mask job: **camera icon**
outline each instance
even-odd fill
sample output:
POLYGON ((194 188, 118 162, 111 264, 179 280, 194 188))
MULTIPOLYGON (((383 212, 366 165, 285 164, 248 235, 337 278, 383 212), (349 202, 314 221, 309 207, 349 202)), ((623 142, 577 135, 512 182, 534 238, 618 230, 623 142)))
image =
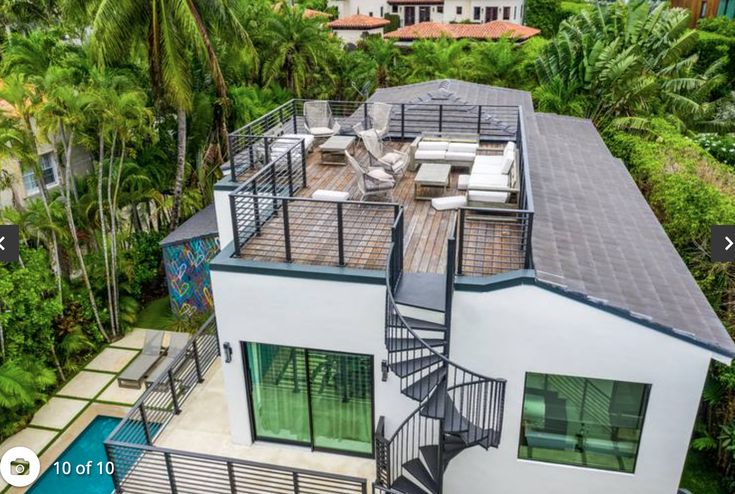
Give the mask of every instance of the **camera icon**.
POLYGON ((0 476, 10 485, 16 487, 26 487, 35 481, 38 477, 40 473, 40 462, 36 454, 28 448, 22 447, 14 447, 5 452, 0 460, 0 476))
POLYGON ((17 458, 10 462, 11 470, 15 475, 30 475, 30 462, 25 460, 22 458, 17 458))

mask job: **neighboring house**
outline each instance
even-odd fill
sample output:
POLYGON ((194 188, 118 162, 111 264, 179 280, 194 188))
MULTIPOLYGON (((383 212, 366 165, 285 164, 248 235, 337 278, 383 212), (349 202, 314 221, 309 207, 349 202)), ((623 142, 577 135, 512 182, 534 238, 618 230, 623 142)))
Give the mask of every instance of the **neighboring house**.
POLYGON ((718 16, 725 16, 731 19, 735 19, 735 0, 672 0, 672 6, 691 10, 691 25, 695 27, 699 19, 704 18, 708 18, 718 16))
POLYGON ((389 20, 378 17, 372 17, 360 14, 356 14, 340 18, 327 24, 345 43, 350 43, 355 44, 361 39, 371 35, 382 35, 384 27, 390 24, 389 20))
POLYGON ((163 239, 160 244, 163 252, 163 260, 172 312, 184 318, 196 314, 210 314, 213 310, 213 303, 209 268, 209 264, 219 251, 219 244, 214 205, 209 205, 190 218, 163 239))
MULTIPOLYGON (((479 137, 479 155, 511 151, 501 161, 514 178, 498 207, 467 206, 439 211, 413 196, 418 172, 409 167, 392 192, 396 202, 320 200, 311 197, 318 189, 356 193, 359 166, 324 166, 319 150, 306 155, 304 142, 277 135, 305 133, 302 101, 294 100, 232 134, 232 173, 216 184, 214 202, 222 251, 210 263, 221 363, 210 353, 196 352, 143 397, 107 444, 109 458, 116 463, 115 490, 134 493, 141 484, 166 493, 216 486, 228 492, 364 493, 374 480, 374 492, 412 494, 558 494, 575 493, 676 494, 711 361, 730 364, 735 346, 623 164, 611 154, 590 120, 535 112, 530 93, 449 79, 376 90, 366 103, 330 102, 341 128, 366 123, 375 102, 391 103, 388 148, 408 151, 415 138, 425 138, 443 156, 436 132, 465 148, 479 137), (267 132, 267 138, 242 137, 267 132), (212 364, 214 374, 200 375, 212 364)), ((209 332, 197 340, 198 349, 215 343, 209 332)), ((461 196, 454 171, 449 194, 461 196)), ((351 152, 367 163, 366 152, 360 144, 351 152)))
POLYGON ((508 22, 498 20, 480 24, 447 24, 432 22, 425 22, 400 28, 383 36, 388 39, 393 39, 400 43, 404 42, 409 43, 419 39, 431 39, 445 37, 454 39, 491 40, 497 40, 503 37, 508 37, 520 42, 524 41, 541 33, 538 29, 508 22))
POLYGON ((423 22, 431 22, 448 23, 463 22, 484 23, 496 20, 503 20, 519 24, 523 23, 525 2, 521 0, 329 0, 328 4, 338 9, 338 17, 345 17, 356 14, 365 14, 372 17, 383 17, 387 14, 397 15, 400 20, 400 26, 408 26, 423 22))

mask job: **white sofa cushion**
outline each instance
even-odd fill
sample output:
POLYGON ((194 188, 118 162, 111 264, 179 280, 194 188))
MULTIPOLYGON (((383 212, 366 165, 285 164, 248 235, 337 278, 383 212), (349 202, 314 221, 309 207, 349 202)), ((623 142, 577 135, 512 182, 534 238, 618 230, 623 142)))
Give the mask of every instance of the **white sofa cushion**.
POLYGON ((367 173, 367 175, 373 178, 383 181, 389 181, 394 182, 394 178, 389 174, 382 169, 374 169, 367 173))
POLYGON ((504 192, 498 192, 475 190, 469 190, 468 193, 468 200, 471 202, 501 203, 507 202, 511 194, 504 192))
POLYGON ((511 141, 508 141, 505 146, 503 154, 505 155, 514 156, 514 155, 516 148, 515 142, 511 141))
POLYGON ((466 196, 459 195, 461 196, 451 196, 435 198, 431 199, 431 204, 434 209, 441 211, 443 210, 456 209, 460 207, 466 206, 467 202, 466 196))
POLYGON ((349 199, 349 192, 339 191, 333 190, 319 189, 312 194, 312 198, 315 199, 333 201, 345 201, 349 199))
POLYGON ((492 190, 504 187, 508 187, 509 183, 509 179, 507 175, 497 175, 475 174, 471 174, 468 186, 469 190, 492 190))
POLYGON ((391 165, 394 165, 401 162, 404 158, 404 155, 397 153, 393 152, 389 152, 382 157, 381 160, 391 165))
POLYGON ((418 149, 415 154, 415 160, 441 160, 445 159, 446 152, 442 150, 426 150, 418 149))
POLYGON ((480 163, 474 162, 471 172, 474 175, 503 175, 503 163, 501 162, 480 163))
POLYGON ((335 134, 337 130, 326 127, 311 127, 309 130, 311 134, 318 137, 322 136, 331 136, 335 134))
POLYGON ((425 150, 439 150, 443 151, 447 150, 447 149, 450 144, 448 141, 421 140, 418 145, 418 149, 425 150))
POLYGON ((460 174, 458 177, 457 189, 461 191, 469 189, 468 188, 470 176, 469 174, 460 174))
POLYGON ((459 152, 447 151, 444 159, 448 161, 452 161, 465 162, 470 163, 474 161, 475 157, 475 153, 471 152, 459 152))
POLYGON ((453 142, 448 145, 447 151, 449 152, 472 153, 473 155, 477 152, 478 144, 477 143, 461 142, 453 142))
POLYGON ((314 142, 314 136, 310 134, 284 134, 281 136, 285 138, 296 139, 303 139, 304 141, 305 149, 308 150, 311 148, 314 142))

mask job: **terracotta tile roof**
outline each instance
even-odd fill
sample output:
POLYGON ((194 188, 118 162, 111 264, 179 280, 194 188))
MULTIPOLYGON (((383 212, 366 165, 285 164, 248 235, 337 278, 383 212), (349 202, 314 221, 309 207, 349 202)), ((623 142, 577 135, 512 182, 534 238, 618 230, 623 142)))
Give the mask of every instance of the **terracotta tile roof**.
POLYGON ((504 36, 525 40, 540 33, 538 29, 504 21, 497 20, 482 24, 468 24, 464 23, 450 24, 431 22, 425 22, 401 28, 384 35, 385 38, 405 40, 446 37, 457 39, 498 39, 504 36))
POLYGON ((327 13, 322 11, 310 9, 305 9, 304 12, 304 17, 308 18, 319 17, 328 17, 331 15, 327 13))
POLYGON ((386 19, 378 17, 373 17, 361 14, 358 14, 338 19, 327 24, 329 27, 335 29, 371 29, 383 27, 389 25, 390 21, 386 19))

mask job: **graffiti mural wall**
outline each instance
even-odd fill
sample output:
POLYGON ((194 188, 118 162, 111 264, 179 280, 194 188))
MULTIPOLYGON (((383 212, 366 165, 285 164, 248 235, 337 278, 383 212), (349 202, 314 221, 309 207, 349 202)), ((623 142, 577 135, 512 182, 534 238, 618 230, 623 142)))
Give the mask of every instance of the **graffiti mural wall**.
POLYGON ((197 313, 205 313, 213 310, 213 303, 210 278, 209 263, 214 256, 219 252, 219 241, 217 236, 208 236, 189 239, 183 242, 163 246, 163 256, 172 309, 176 313, 186 317, 197 313))

